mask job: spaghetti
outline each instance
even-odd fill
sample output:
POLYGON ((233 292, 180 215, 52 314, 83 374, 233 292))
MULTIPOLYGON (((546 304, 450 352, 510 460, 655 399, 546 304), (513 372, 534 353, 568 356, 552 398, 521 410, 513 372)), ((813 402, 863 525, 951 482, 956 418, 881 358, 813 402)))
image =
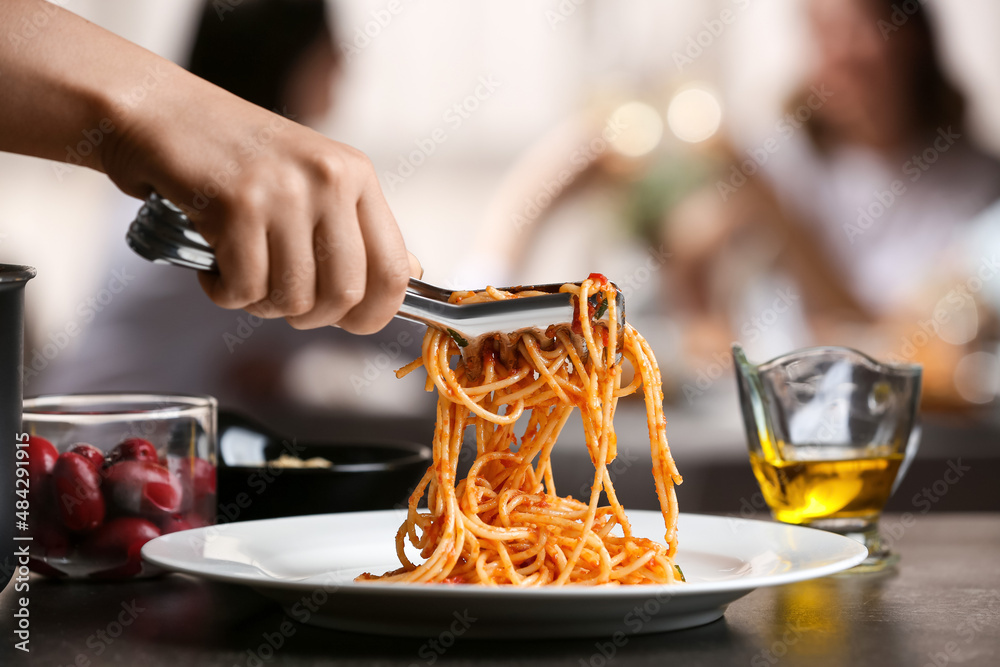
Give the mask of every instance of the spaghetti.
MULTIPOLYGON (((381 576, 361 575, 359 581, 466 583, 515 586, 671 583, 684 579, 672 561, 677 547, 675 484, 682 481, 671 457, 665 435, 661 378, 653 353, 644 339, 627 323, 619 333, 616 309, 616 288, 598 273, 582 283, 564 285, 560 291, 574 293, 578 304, 593 304, 592 296, 601 295, 608 308, 607 322, 595 320, 593 308, 578 307, 573 329, 584 338, 589 353, 582 359, 566 331, 554 331, 555 344, 547 351, 532 334, 523 334, 517 341, 513 364, 500 362, 492 351, 484 351, 482 371, 473 380, 461 360, 451 368, 460 348, 447 333, 429 328, 423 340, 422 357, 396 372, 400 378, 423 365, 428 374, 427 389, 436 388, 439 394, 432 464, 410 498, 407 518, 396 535, 396 549, 402 568, 381 576), (606 466, 617 456, 613 419, 618 399, 640 389, 644 392, 655 484, 666 528, 665 545, 633 535, 606 466), (595 469, 589 502, 555 495, 550 452, 574 408, 580 409, 588 450, 595 469), (463 436, 468 426, 476 427, 477 456, 464 480, 456 477, 463 436), (623 388, 621 353, 635 368, 634 379, 623 388), (417 565, 405 553, 407 540, 425 561, 417 565), (527 412, 527 426, 519 440, 513 427, 527 412), (417 508, 426 494, 428 510, 417 508), (609 504, 601 506, 602 490, 609 504)), ((530 296, 488 288, 482 292, 455 293, 451 301, 466 303, 530 296)))

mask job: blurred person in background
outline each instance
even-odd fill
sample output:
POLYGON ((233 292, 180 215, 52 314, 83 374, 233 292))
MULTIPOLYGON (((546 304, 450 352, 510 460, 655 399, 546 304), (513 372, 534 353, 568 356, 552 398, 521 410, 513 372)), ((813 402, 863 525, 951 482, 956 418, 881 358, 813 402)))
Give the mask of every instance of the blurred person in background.
POLYGON ((769 146, 751 146, 749 151, 727 149, 717 180, 670 212, 665 233, 674 256, 672 289, 681 295, 691 324, 689 342, 697 352, 725 349, 733 337, 771 342, 757 347, 767 356, 811 344, 851 345, 878 357, 923 363, 927 403, 942 405, 961 404, 954 385, 955 368, 979 338, 990 335, 990 315, 970 294, 954 292, 968 276, 952 271, 948 250, 959 245, 976 215, 1000 197, 1000 162, 974 147, 964 126, 964 99, 943 72, 929 14, 922 3, 910 3, 904 13, 893 0, 812 0, 807 7, 817 58, 799 94, 789 104, 779 140, 769 146), (748 156, 767 150, 766 160, 744 169, 748 156), (784 289, 791 295, 778 309, 772 302, 784 289))
MULTIPOLYGON (((125 242, 118 223, 103 246, 110 250, 106 265, 128 277, 127 286, 85 328, 72 355, 57 360, 27 387, 30 393, 110 391, 149 391, 212 394, 224 406, 263 418, 293 410, 304 394, 320 407, 347 407, 361 397, 357 384, 371 381, 359 367, 352 383, 345 370, 352 366, 310 363, 308 351, 312 344, 340 349, 339 359, 363 359, 381 351, 377 343, 388 340, 391 350, 413 343, 418 354, 420 335, 396 319, 375 337, 355 337, 336 327, 297 332, 284 321, 255 318, 245 312, 222 310, 202 297, 195 276, 189 270, 152 264, 133 254, 125 242), (295 360, 304 349, 308 358, 295 360)), ((323 120, 333 107, 335 84, 341 72, 340 52, 336 49, 325 0, 252 0, 231 6, 220 16, 213 1, 204 3, 187 66, 190 72, 248 101, 308 126, 323 120)), ((123 197, 114 217, 126 220, 135 217, 139 201, 123 197)), ((267 151, 264 139, 257 145, 247 145, 247 151, 267 151)), ((396 366, 408 362, 408 350, 401 350, 396 366)))

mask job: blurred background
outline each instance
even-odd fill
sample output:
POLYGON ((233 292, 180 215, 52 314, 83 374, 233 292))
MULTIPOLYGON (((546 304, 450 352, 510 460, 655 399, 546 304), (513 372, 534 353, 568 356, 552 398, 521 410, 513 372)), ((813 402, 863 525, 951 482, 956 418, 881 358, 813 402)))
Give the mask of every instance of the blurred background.
MULTIPOLYGON (((687 481, 679 493, 684 511, 733 512, 755 489, 747 462, 729 346, 739 340, 759 363, 796 348, 824 344, 850 345, 878 358, 924 365, 924 440, 919 458, 895 501, 899 509, 960 456, 983 482, 959 485, 934 508, 995 509, 1000 505, 988 485, 1000 468, 1000 118, 1000 5, 984 0, 955 3, 908 0, 714 0, 709 2, 578 0, 416 3, 409 0, 360 0, 327 4, 302 0, 67 0, 65 7, 242 95, 368 153, 411 250, 422 260, 427 281, 454 288, 580 280, 593 270, 605 273, 626 291, 629 320, 650 340, 664 373, 669 439, 687 481)), ((121 195, 100 173, 0 153, 0 248, 4 262, 34 265, 39 275, 28 287, 25 394, 98 390, 150 390, 213 394, 228 408, 254 415, 273 429, 305 438, 366 436, 373 428, 410 439, 430 439, 434 403, 417 374, 396 381, 392 371, 419 354, 421 330, 399 321, 377 336, 359 339, 334 329, 304 333, 212 306, 188 271, 148 265, 131 256, 122 239, 141 202, 121 195)), ((628 404, 619 419, 625 475, 649 479, 641 406, 628 404)), ((565 442, 563 477, 574 490, 588 457, 565 442)), ((625 505, 650 506, 652 483, 642 482, 620 494, 625 505)))

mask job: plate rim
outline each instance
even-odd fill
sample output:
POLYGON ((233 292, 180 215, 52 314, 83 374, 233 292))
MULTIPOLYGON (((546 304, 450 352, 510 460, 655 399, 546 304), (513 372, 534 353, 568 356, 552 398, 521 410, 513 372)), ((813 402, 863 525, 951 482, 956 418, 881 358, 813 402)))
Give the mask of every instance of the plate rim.
MULTIPOLYGON (((598 596, 620 598, 643 597, 669 592, 673 598, 729 592, 751 591, 757 588, 776 586, 827 576, 857 565, 868 556, 867 548, 861 543, 842 535, 809 527, 764 520, 704 514, 680 513, 688 521, 738 521, 742 527, 748 524, 760 530, 779 530, 810 533, 852 552, 823 565, 777 573, 713 581, 678 584, 647 584, 632 586, 596 586, 570 585, 559 587, 526 587, 501 586, 495 587, 426 583, 330 582, 325 584, 314 575, 306 579, 271 579, 245 572, 235 573, 212 572, 183 563, 156 552, 170 544, 192 540, 213 530, 226 532, 250 530, 267 523, 301 521, 305 523, 349 516, 400 515, 401 509, 308 515, 219 524, 159 536, 143 545, 141 553, 143 559, 165 570, 182 573, 214 581, 244 585, 259 589, 313 590, 321 586, 334 589, 337 594, 345 593, 376 596, 414 596, 437 595, 460 598, 487 595, 566 598, 598 596)), ((658 510, 632 510, 625 512, 631 517, 645 514, 662 516, 658 510)), ((733 557, 730 553, 692 550, 691 552, 733 557)), ((683 554, 683 540, 678 550, 683 554)))

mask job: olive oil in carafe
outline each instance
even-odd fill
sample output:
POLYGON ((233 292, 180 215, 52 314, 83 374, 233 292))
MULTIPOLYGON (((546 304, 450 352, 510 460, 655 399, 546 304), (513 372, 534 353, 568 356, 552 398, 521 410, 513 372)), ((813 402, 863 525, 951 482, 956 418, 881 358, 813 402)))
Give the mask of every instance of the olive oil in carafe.
MULTIPOLYGON (((783 522, 801 524, 820 519, 839 519, 843 518, 876 519, 890 496, 895 479, 903 459, 902 452, 874 458, 827 458, 803 460, 780 460, 753 452, 750 457, 752 467, 766 501, 776 519, 783 522)), ((825 451, 835 457, 837 448, 818 446, 810 449, 819 452, 825 451)))

